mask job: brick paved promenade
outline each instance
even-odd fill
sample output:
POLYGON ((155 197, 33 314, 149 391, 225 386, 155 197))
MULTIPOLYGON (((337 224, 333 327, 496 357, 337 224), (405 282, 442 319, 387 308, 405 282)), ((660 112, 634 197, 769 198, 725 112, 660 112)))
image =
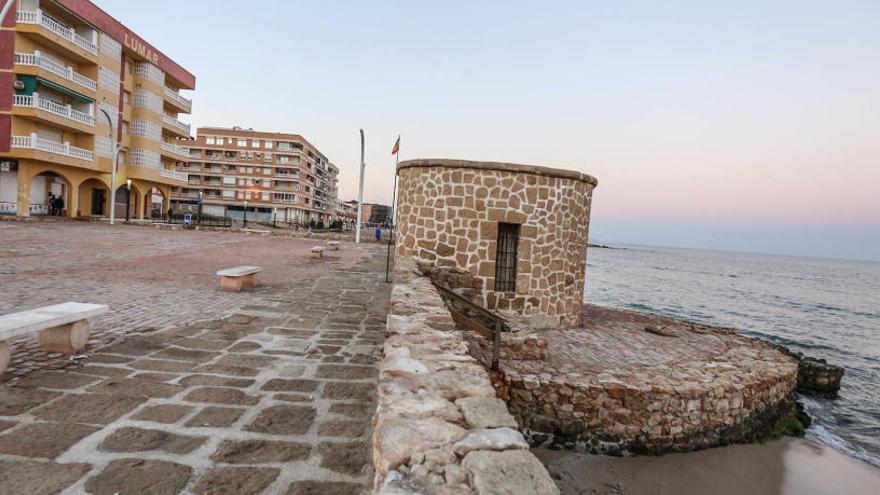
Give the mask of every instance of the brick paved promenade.
POLYGON ((45 355, 30 350, 31 344, 17 341, 13 347, 14 378, 0 386, 0 493, 140 493, 236 493, 344 494, 366 492, 369 485, 369 425, 390 286, 384 283, 384 252, 379 245, 356 248, 349 243, 323 261, 311 261, 307 251, 316 241, 222 233, 173 232, 75 223, 41 224, 0 223, 3 245, 0 249, 0 314, 70 300, 110 304, 112 313, 93 322, 98 338, 92 340, 84 358, 72 362, 62 357, 41 361, 45 355), (216 269, 250 262, 265 267, 258 291, 233 294, 217 291, 216 269))

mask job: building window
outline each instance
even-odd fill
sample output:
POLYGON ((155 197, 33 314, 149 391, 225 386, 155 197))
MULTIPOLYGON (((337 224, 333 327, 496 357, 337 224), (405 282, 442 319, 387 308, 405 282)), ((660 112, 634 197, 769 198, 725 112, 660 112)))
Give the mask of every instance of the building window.
POLYGON ((237 138, 237 146, 240 147, 246 147, 247 145, 247 141, 248 140, 239 138, 238 140, 237 138))
POLYGON ((252 147, 255 148, 259 148, 260 146, 260 140, 255 139, 253 140, 252 141, 252 147))
POLYGON ((517 250, 520 231, 520 224, 498 223, 498 230, 496 260, 495 283, 495 291, 502 292, 514 292, 516 289, 517 267, 517 250))

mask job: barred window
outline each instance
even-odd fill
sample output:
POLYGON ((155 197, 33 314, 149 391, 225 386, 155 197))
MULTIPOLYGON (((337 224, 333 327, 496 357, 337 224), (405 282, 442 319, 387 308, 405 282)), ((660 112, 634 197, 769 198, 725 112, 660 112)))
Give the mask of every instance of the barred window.
POLYGON ((495 291, 504 292, 514 292, 516 289, 517 267, 517 250, 520 231, 520 224, 499 223, 498 228, 497 249, 496 254, 495 291))

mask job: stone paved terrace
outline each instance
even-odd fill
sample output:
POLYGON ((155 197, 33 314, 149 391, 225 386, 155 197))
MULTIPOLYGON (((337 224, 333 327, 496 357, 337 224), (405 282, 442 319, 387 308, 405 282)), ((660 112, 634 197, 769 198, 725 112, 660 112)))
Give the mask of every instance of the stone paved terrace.
POLYGON ((367 492, 372 478, 368 439, 390 286, 384 283, 384 251, 379 247, 345 245, 322 261, 312 261, 307 254, 315 240, 266 238, 226 233, 202 233, 74 223, 34 224, 0 223, 3 237, 0 314, 71 299, 109 304, 113 313, 92 322, 97 334, 79 360, 55 357, 44 361, 25 341, 13 345, 14 375, 0 387, 0 493, 133 493, 235 493, 346 494, 367 492), (255 262, 267 269, 258 278, 260 289, 235 294, 218 291, 215 269, 255 262))

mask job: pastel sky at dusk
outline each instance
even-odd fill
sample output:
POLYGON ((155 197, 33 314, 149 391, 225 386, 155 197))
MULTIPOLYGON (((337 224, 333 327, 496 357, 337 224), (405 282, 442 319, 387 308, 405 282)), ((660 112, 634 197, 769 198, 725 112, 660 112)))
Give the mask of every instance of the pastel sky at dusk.
POLYGON ((518 162, 581 170, 599 178, 592 210, 591 240, 612 243, 631 243, 880 260, 880 1, 599 2, 363 1, 341 2, 248 1, 96 0, 99 5, 198 76, 191 123, 302 133, 341 168, 340 197, 356 198, 359 153, 358 128, 367 134, 366 201, 390 202, 394 163, 389 151, 398 133, 402 135, 401 158, 442 157, 518 162))

